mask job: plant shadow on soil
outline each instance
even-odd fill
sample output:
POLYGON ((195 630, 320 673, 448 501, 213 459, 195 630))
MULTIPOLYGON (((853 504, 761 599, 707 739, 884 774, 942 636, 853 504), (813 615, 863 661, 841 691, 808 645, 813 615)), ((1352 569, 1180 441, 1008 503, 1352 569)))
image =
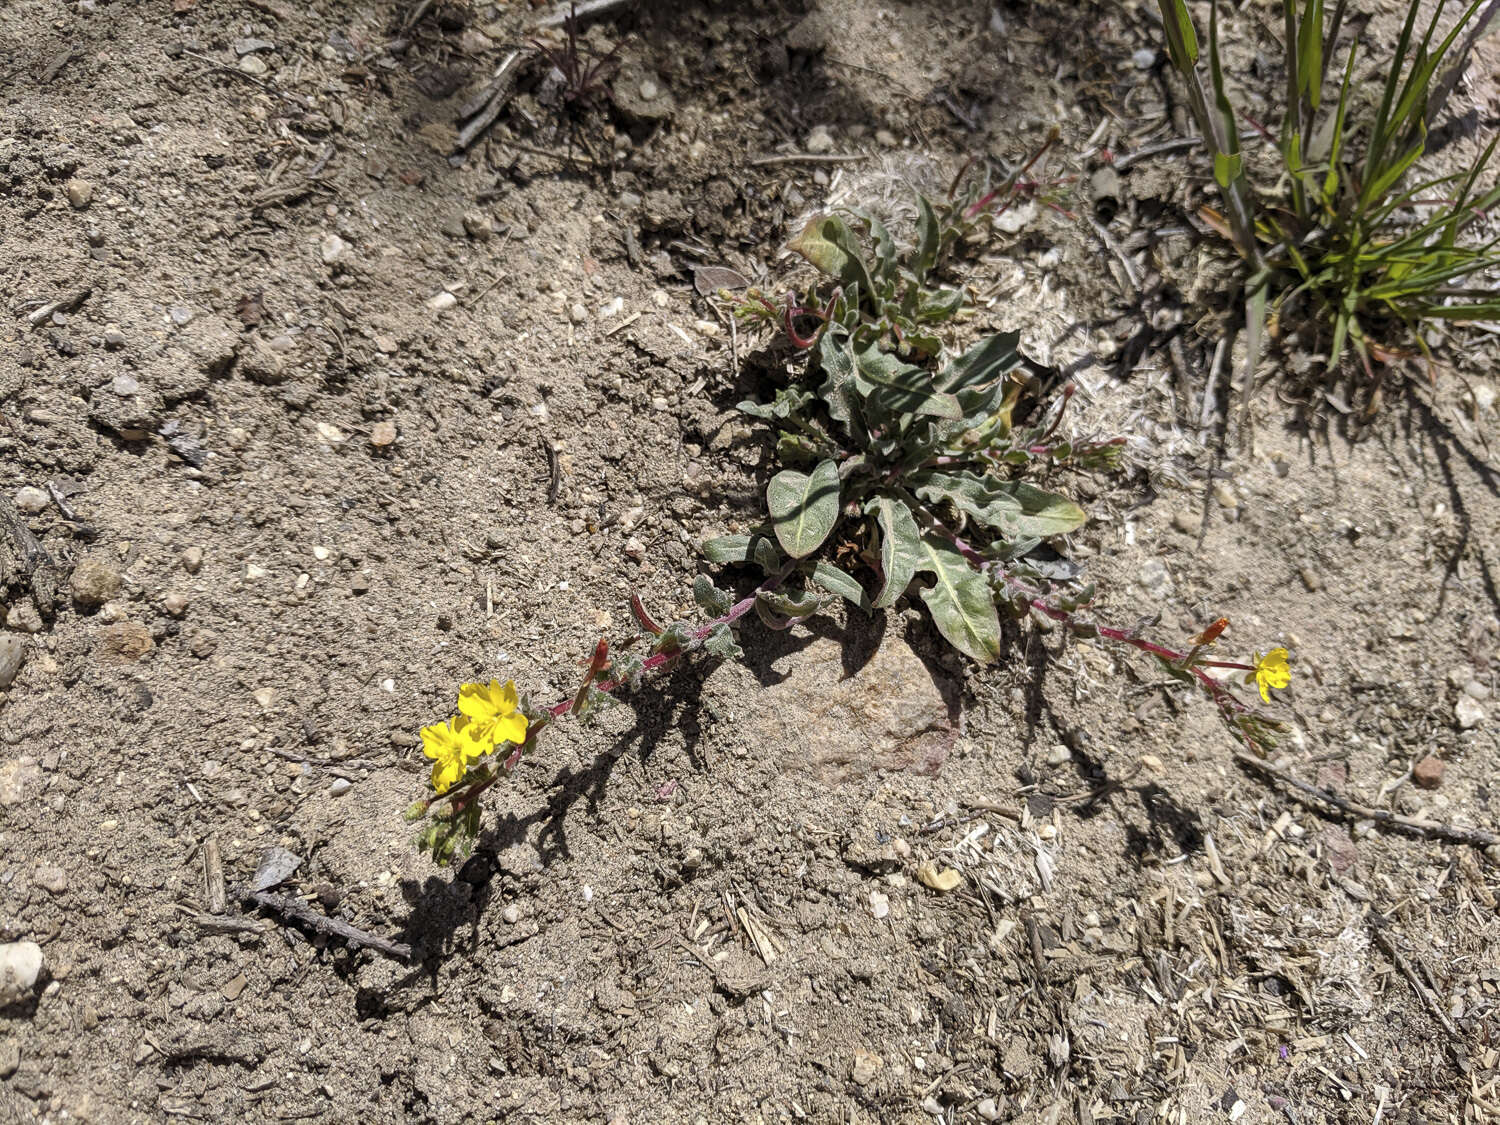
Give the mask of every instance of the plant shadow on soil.
MULTIPOLYGON (((397 940, 412 945, 421 966, 409 977, 432 972, 460 949, 459 930, 469 928, 468 953, 478 948, 480 919, 495 899, 495 876, 503 874, 502 853, 533 838, 538 862, 545 868, 572 857, 567 835, 567 817, 581 799, 596 816, 616 766, 632 753, 646 763, 667 732, 679 731, 686 755, 702 771, 711 768, 699 749, 703 728, 703 683, 718 663, 692 660, 674 668, 661 690, 623 696, 618 702, 633 712, 633 723, 583 768, 566 767, 557 772, 543 790, 548 795, 527 815, 505 814, 494 827, 483 830, 472 855, 457 870, 400 884, 409 914, 397 940), (465 899, 454 894, 455 883, 466 882, 474 889, 465 899)), ((796 633, 762 631, 743 661, 761 687, 771 687, 789 677, 774 665, 823 638, 839 642, 843 678, 853 677, 871 660, 888 632, 888 617, 882 614, 866 619, 854 617, 841 626, 826 618, 814 618, 796 633)), ((951 718, 956 721, 961 704, 955 685, 928 661, 951 718)))

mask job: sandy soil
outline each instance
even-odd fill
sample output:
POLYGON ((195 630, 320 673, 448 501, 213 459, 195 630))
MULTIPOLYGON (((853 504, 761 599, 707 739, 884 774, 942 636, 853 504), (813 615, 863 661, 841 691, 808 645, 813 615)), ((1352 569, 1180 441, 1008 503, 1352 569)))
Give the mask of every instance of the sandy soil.
MULTIPOLYGON (((631 590, 664 616, 690 614, 699 540, 758 520, 770 449, 734 404, 762 388, 756 341, 731 333, 706 266, 773 287, 793 276, 779 249, 806 213, 833 197, 899 210, 910 182, 942 182, 969 156, 1015 164, 1057 123, 1063 140, 1043 168, 1059 210, 1029 199, 973 269, 982 329, 1019 329, 1031 358, 1078 382, 1080 432, 1131 437, 1130 470, 1110 479, 1059 479, 1096 517, 1073 543, 1104 591, 1100 614, 1180 640, 1222 614, 1243 650, 1286 644, 1297 657, 1279 769, 1354 803, 1452 827, 1495 831, 1500 512, 1488 337, 1460 337, 1433 387, 1415 379, 1354 442, 1336 403, 1311 436, 1273 386, 1256 399, 1255 450, 1215 462, 1196 426, 1221 314, 1222 251, 1194 229, 1206 171, 1181 152, 1101 177, 1119 155, 1180 134, 1152 48, 1151 4, 643 4, 588 28, 589 49, 621 60, 595 97, 562 102, 540 66, 525 72, 490 131, 456 154, 464 108, 532 35, 537 13, 519 6, 204 0, 13 0, 0 11, 0 505, 20 533, 0 542, 0 673, 20 664, 0 699, 0 942, 38 942, 46 963, 33 989, 0 1013, 0 1121, 1202 1122, 1500 1121, 1495 851, 1338 813, 1246 765, 1210 707, 1141 661, 1027 624, 1010 629, 999 667, 965 667, 914 607, 777 634, 746 626, 744 665, 699 664, 548 742, 492 802, 479 852, 457 871, 416 856, 400 812, 424 787, 417 728, 447 714, 458 682, 497 675, 546 700, 565 698, 597 637, 627 633, 631 590), (301 857, 283 890, 323 915, 412 948, 409 962, 359 948, 240 899, 270 847, 301 857), (947 894, 915 877, 928 858, 964 876, 947 894), (204 878, 217 855, 229 888, 223 907, 204 878)), ((1488 129, 1500 90, 1481 74, 1462 94, 1488 129)))

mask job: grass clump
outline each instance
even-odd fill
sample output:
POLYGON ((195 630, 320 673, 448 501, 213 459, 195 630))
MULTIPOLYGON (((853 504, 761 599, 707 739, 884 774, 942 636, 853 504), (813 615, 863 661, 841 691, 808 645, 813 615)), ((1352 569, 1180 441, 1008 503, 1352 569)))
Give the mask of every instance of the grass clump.
POLYGON ((1380 62, 1386 74, 1376 101, 1361 100, 1355 75, 1362 53, 1355 35, 1337 71, 1331 67, 1347 16, 1348 0, 1281 0, 1286 84, 1282 120, 1273 128, 1242 118, 1276 145, 1280 174, 1270 189, 1253 186, 1240 141, 1241 118, 1227 93, 1220 51, 1218 0, 1212 2, 1206 61, 1184 0, 1159 0, 1170 61, 1186 82, 1190 111, 1211 154, 1225 214, 1205 210, 1205 218, 1232 242, 1247 266, 1245 318, 1252 370, 1269 316, 1290 327, 1302 307, 1309 307, 1327 345, 1323 374, 1332 376, 1351 352, 1369 377, 1411 343, 1430 359, 1422 323, 1487 319, 1500 314, 1500 294, 1481 277, 1500 264, 1500 236, 1485 232, 1487 213, 1500 199, 1500 186, 1485 182, 1495 141, 1468 170, 1425 178, 1419 170, 1432 131, 1481 32, 1500 10, 1498 0, 1463 0, 1453 26, 1439 34, 1449 1, 1410 0, 1393 56, 1380 62))

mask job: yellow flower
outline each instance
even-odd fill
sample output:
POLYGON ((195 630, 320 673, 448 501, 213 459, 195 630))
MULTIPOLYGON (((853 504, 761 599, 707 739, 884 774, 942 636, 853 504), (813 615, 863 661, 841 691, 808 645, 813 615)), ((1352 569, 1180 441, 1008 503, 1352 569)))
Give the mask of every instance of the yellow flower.
POLYGON ((464 684, 459 688, 458 709, 473 725, 476 737, 489 743, 491 748, 502 742, 521 743, 525 741, 528 724, 526 716, 518 711, 519 703, 517 692, 513 681, 508 681, 503 685, 492 679, 488 684, 478 683, 464 684))
POLYGON ((476 737, 477 733, 468 717, 460 716, 449 721, 431 725, 422 729, 421 733, 425 756, 433 760, 431 780, 435 793, 442 795, 466 774, 470 761, 489 752, 490 745, 476 737))
POLYGON ((1287 649, 1279 647, 1269 651, 1264 657, 1256 653, 1253 660, 1254 670, 1245 676, 1245 683, 1255 682, 1264 701, 1269 703, 1271 699, 1268 688, 1285 689, 1290 684, 1289 654, 1287 649))

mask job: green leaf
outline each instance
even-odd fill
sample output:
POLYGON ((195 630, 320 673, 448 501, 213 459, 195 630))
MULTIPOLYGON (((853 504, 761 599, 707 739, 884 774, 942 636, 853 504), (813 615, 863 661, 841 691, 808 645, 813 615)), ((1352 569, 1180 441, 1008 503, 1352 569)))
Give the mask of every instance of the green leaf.
POLYGON ((944 321, 952 318, 963 305, 965 295, 962 290, 942 289, 925 293, 916 310, 917 320, 925 322, 944 321))
POLYGON ((911 582, 921 561, 918 543, 918 530, 910 510, 905 503, 888 497, 877 497, 865 509, 876 516, 881 534, 880 555, 881 567, 884 577, 884 586, 872 604, 876 608, 888 608, 903 594, 911 582))
POLYGON ((766 590, 759 593, 756 597, 772 612, 782 616, 793 618, 804 618, 814 615, 823 604, 817 595, 809 591, 800 591, 790 592, 778 590, 766 590))
POLYGON ((867 611, 872 607, 868 596, 862 587, 854 578, 838 567, 826 562, 816 562, 810 575, 811 580, 829 592, 840 596, 859 608, 867 611))
POLYGON ((851 211, 858 219, 865 223, 875 250, 875 279, 887 287, 893 283, 897 251, 895 241, 881 220, 873 214, 862 208, 856 208, 851 211))
POLYGON ((751 535, 734 535, 719 537, 705 542, 699 550, 708 561, 717 564, 754 563, 769 575, 780 567, 780 556, 770 538, 762 533, 751 535))
POLYGON ((802 256, 820 271, 839 280, 845 287, 858 284, 863 292, 871 292, 873 288, 868 270, 863 260, 858 239, 842 219, 832 215, 822 215, 812 219, 800 235, 788 244, 790 249, 802 256))
POLYGON ((719 589, 708 576, 700 575, 695 578, 693 589, 694 598, 699 607, 710 617, 720 617, 727 613, 732 605, 732 598, 725 592, 719 589))
POLYGON ((851 419, 851 404, 855 374, 855 364, 848 340, 841 332, 825 331, 819 341, 819 364, 825 375, 825 381, 819 388, 819 393, 827 406, 830 416, 836 421, 848 424, 851 419))
POLYGON ((998 657, 1000 649, 1000 629, 998 615, 989 584, 972 568, 953 544, 936 536, 928 535, 918 539, 922 562, 920 569, 931 572, 936 580, 933 586, 923 590, 921 595, 940 633, 958 650, 982 663, 990 663, 998 657))
POLYGON ((743 655, 743 651, 736 641, 728 624, 719 623, 703 639, 703 650, 713 656, 725 659, 737 659, 743 655))
POLYGON ((840 481, 837 464, 830 459, 819 463, 810 475, 788 470, 782 471, 772 478, 767 489, 767 501, 775 534, 783 549, 794 558, 806 557, 818 548, 832 531, 839 514, 840 481))
POLYGON ((940 372, 935 381, 936 388, 945 392, 955 392, 966 388, 980 386, 1013 370, 1020 362, 1018 349, 1019 333, 1011 332, 990 336, 978 342, 952 361, 940 372))
POLYGON ((923 282, 928 274, 936 264, 941 245, 941 229, 930 202, 919 193, 917 199, 918 216, 917 225, 917 240, 912 263, 912 271, 919 283, 923 282))
POLYGON ((1010 528, 1016 534, 1041 537, 1068 533, 1082 526, 1088 519, 1087 513, 1079 506, 1061 495, 1049 492, 1020 481, 1001 482, 1000 489, 1010 494, 1019 505, 1020 514, 1011 521, 1010 528))
POLYGON ((936 503, 950 503, 962 513, 990 528, 1005 529, 1012 527, 1022 514, 1021 502, 1000 481, 992 480, 968 472, 948 473, 933 472, 912 477, 908 482, 918 497, 936 503))
POLYGON ((1213 159, 1215 180, 1221 188, 1228 189, 1233 182, 1238 179, 1242 171, 1242 153, 1231 153, 1215 152, 1213 159))
POLYGON ((958 420, 964 416, 957 399, 951 395, 933 390, 931 376, 921 368, 902 362, 894 356, 881 350, 878 344, 873 344, 855 357, 856 373, 855 390, 877 406, 893 414, 909 414, 929 416, 946 420, 958 420))
POLYGON ((1162 19, 1168 42, 1170 56, 1175 67, 1185 75, 1198 59, 1199 47, 1194 27, 1184 0, 1160 0, 1162 19))

